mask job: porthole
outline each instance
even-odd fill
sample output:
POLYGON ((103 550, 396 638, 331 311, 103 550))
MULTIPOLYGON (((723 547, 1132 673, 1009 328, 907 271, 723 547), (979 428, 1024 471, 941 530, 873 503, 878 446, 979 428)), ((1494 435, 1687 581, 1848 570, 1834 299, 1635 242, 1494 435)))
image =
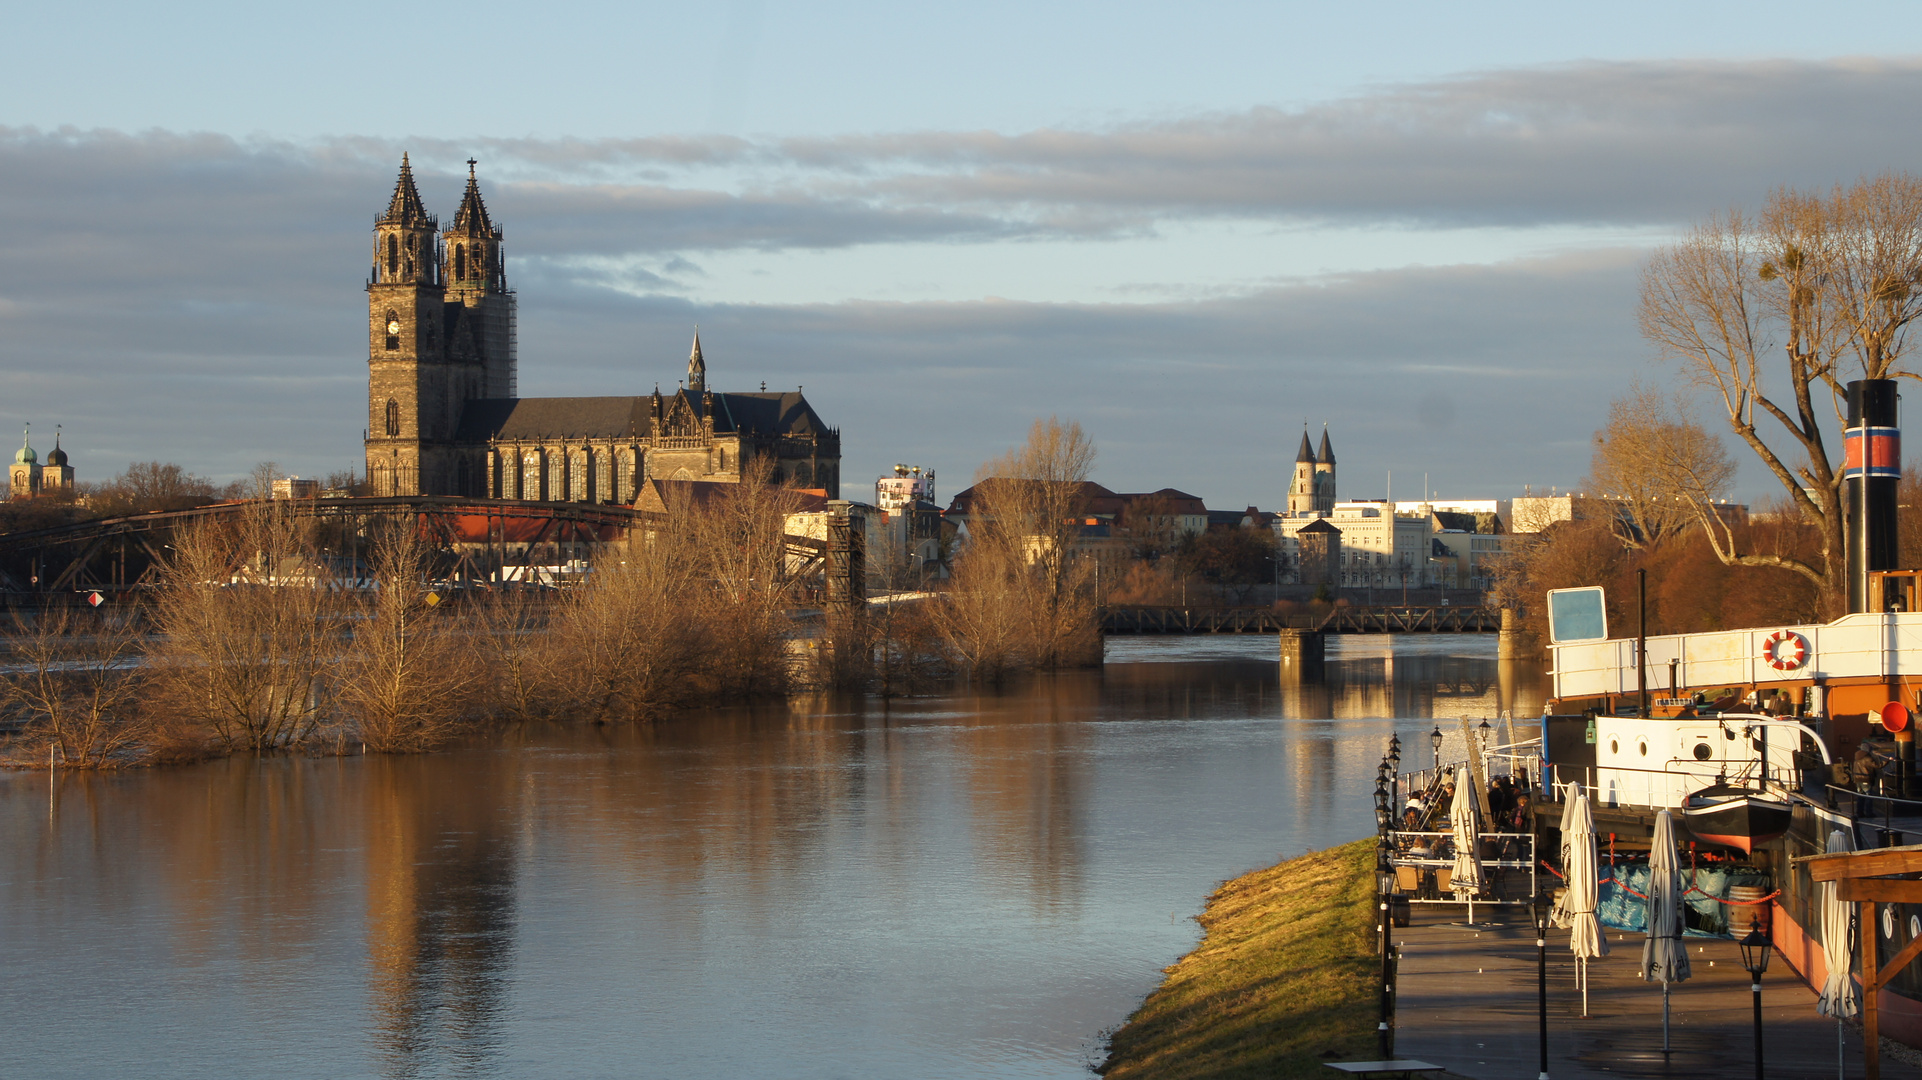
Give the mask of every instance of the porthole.
POLYGON ((1882 910, 1881 925, 1882 933, 1885 938, 1894 939, 1895 926, 1893 907, 1885 905, 1882 910))
POLYGON ((1705 742, 1697 742, 1693 749, 1693 755, 1696 760, 1706 761, 1710 759, 1713 752, 1709 743, 1705 742))
POLYGON ((1637 745, 1638 751, 1641 756, 1646 757, 1648 752, 1648 746, 1645 738, 1637 740, 1637 745))
POLYGON ((1922 937, 1922 916, 1912 915, 1909 920, 1909 930, 1911 938, 1922 937))
POLYGON ((1610 752, 1613 756, 1619 754, 1619 743, 1617 739, 1611 738, 1609 746, 1610 752))

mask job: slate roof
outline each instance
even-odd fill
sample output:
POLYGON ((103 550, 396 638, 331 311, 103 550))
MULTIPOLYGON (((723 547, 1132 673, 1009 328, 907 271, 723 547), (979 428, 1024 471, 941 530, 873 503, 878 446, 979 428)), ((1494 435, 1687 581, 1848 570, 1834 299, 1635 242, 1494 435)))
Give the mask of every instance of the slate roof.
POLYGON ((496 235, 479 190, 474 170, 475 163, 470 159, 470 173, 462 202, 455 216, 451 231, 470 236, 492 236, 496 235))
POLYGON ((1304 431, 1296 460, 1297 463, 1313 464, 1316 460, 1314 452, 1309 439, 1308 433, 1304 431))
MULTIPOLYGON (((609 397, 478 399, 465 402, 457 440, 466 443, 564 438, 640 438, 652 432, 653 395, 609 397)), ((716 434, 825 435, 831 431, 799 391, 793 392, 713 393, 716 434)), ((704 394, 685 390, 678 392, 697 418, 702 414, 704 394)), ((662 394, 664 412, 671 406, 674 393, 662 394)))

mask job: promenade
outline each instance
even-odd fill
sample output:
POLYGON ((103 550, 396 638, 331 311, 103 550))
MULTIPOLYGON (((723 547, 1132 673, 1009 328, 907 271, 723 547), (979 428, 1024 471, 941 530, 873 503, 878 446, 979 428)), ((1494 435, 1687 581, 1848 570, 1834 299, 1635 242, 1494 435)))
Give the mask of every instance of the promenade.
MULTIPOLYGON (((1588 1016, 1584 1017, 1565 931, 1551 929, 1548 948, 1549 1075, 1552 1079, 1673 1077, 1706 1080, 1753 1077, 1753 1017, 1749 978, 1733 940, 1688 939, 1693 977, 1671 987, 1671 1054, 1661 1053, 1662 994, 1660 985, 1639 979, 1642 935, 1609 930, 1610 956, 1591 962, 1588 1016)), ((1536 1080, 1538 1073, 1537 959, 1533 931, 1519 909, 1491 913, 1505 925, 1462 926, 1463 909, 1424 905, 1415 909, 1416 925, 1393 931, 1401 952, 1396 1056, 1444 1065, 1452 1076, 1486 1080, 1536 1080)), ((1763 980, 1765 1059, 1768 1078, 1836 1078, 1836 1022, 1815 1012, 1815 996, 1777 954, 1763 980)), ((1889 1080, 1922 1080, 1922 1070, 1895 1061, 1884 1051, 1881 1074, 1889 1080)), ((1862 1045, 1856 1033, 1848 1032, 1844 1053, 1848 1077, 1862 1077, 1862 1045)), ((1477 908, 1478 921, 1491 917, 1487 908, 1477 908)))

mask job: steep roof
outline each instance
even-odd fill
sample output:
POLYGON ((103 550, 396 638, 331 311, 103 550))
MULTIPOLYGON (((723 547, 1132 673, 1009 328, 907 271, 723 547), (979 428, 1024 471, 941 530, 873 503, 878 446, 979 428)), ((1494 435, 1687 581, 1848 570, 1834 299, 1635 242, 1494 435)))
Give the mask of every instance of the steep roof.
MULTIPOLYGON (((1325 465, 1335 465, 1335 459, 1327 429, 1324 428, 1317 457, 1319 463, 1325 465)), ((1306 444, 1304 435, 1304 445, 1306 444)))
POLYGON ((450 231, 472 236, 476 235, 493 237, 495 232, 478 188, 475 170, 476 160, 469 158, 470 173, 462 202, 455 216, 450 231))
POLYGON ((408 155, 404 152, 396 187, 385 215, 379 220, 379 224, 395 224, 413 227, 432 227, 433 221, 427 213, 412 176, 408 155))
POLYGON ((1297 536, 1304 533, 1331 533, 1339 535, 1341 530, 1331 524, 1324 518, 1317 518, 1309 524, 1296 531, 1297 536))
POLYGON ((1302 436, 1301 443, 1296 460, 1298 464, 1313 464, 1317 461, 1309 439, 1308 433, 1304 431, 1302 436))
MULTIPOLYGON (((466 401, 457 440, 470 443, 561 438, 639 438, 653 432, 653 395, 609 397, 484 399, 466 401)), ((716 434, 825 435, 832 433, 800 392, 727 393, 707 394, 684 389, 677 394, 696 418, 703 417, 706 404, 712 401, 716 434)), ((678 392, 661 394, 663 414, 667 413, 678 392)))

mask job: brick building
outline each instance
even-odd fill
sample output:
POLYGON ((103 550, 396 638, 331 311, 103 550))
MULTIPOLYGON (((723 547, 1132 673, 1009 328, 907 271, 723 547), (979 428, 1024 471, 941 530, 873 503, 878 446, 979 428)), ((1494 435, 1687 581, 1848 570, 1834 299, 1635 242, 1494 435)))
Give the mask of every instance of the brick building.
POLYGON ((368 483, 380 495, 438 494, 536 500, 631 503, 649 478, 736 482, 756 458, 772 458, 774 480, 839 495, 839 431, 824 424, 800 392, 712 392, 698 334, 688 361, 684 385, 671 393, 581 398, 519 398, 515 295, 506 285, 502 230, 493 224, 480 194, 472 162, 463 201, 448 229, 426 212, 405 155, 390 205, 375 224, 373 262, 368 282, 369 402, 365 446, 368 483))

